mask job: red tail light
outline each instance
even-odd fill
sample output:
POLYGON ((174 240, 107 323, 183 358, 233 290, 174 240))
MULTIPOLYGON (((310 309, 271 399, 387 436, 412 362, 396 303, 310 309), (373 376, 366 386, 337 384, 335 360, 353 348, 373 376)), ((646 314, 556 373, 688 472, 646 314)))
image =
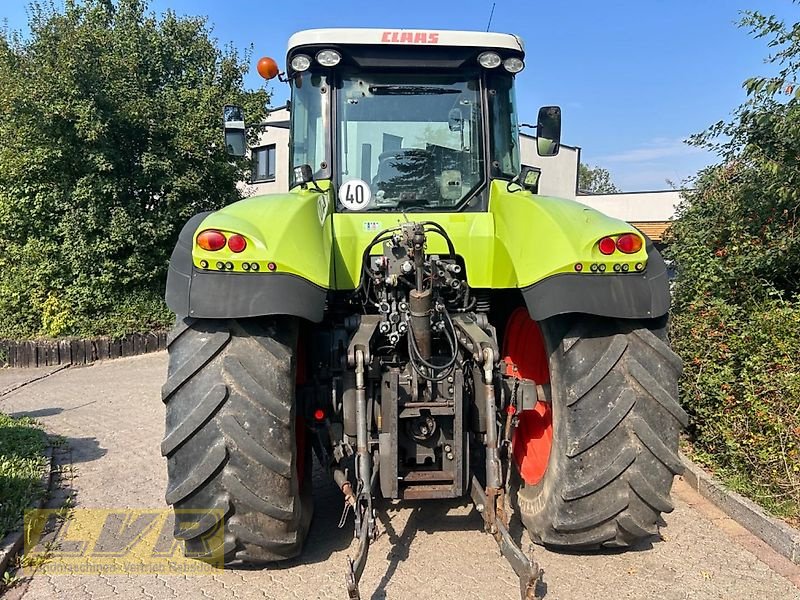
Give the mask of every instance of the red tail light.
POLYGON ((633 254, 642 249, 642 240, 638 235, 630 233, 621 235, 617 240, 616 246, 619 251, 626 254, 633 254))
POLYGON ((238 234, 232 234, 228 240, 228 246, 231 251, 235 253, 239 253, 245 250, 247 243, 244 237, 238 234))
POLYGON ((605 237, 600 240, 598 244, 598 248, 603 255, 610 255, 614 253, 617 247, 617 245, 612 237, 605 237))
POLYGON ((323 421, 325 418, 325 412, 321 409, 316 409, 314 413, 314 419, 317 421, 323 421))
POLYGON ((224 234, 215 230, 205 230, 198 235, 196 240, 198 245, 201 248, 208 251, 217 251, 225 247, 226 241, 224 234))

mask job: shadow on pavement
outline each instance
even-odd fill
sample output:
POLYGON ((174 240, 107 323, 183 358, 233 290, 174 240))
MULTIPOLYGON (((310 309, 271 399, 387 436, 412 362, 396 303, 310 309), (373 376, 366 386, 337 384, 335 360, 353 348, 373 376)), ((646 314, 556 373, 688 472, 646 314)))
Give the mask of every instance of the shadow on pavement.
MULTIPOLYGON (((428 533, 447 531, 459 531, 471 529, 482 530, 482 520, 475 510, 466 515, 454 515, 448 514, 453 508, 466 506, 469 502, 467 498, 436 501, 400 502, 376 498, 375 507, 380 525, 391 542, 391 547, 386 557, 388 563, 387 570, 372 598, 377 600, 385 597, 385 588, 401 562, 408 558, 408 550, 414 537, 421 531, 428 533), (400 532, 395 530, 393 520, 400 512, 410 510, 411 514, 400 532)), ((288 569, 300 565, 326 562, 334 554, 350 547, 353 542, 353 515, 349 513, 343 526, 338 528, 344 505, 343 496, 335 484, 315 459, 314 466, 314 516, 302 554, 297 558, 271 564, 267 568, 271 570, 288 569)), ((231 568, 244 570, 263 569, 264 567, 243 565, 231 568)), ((344 582, 346 566, 345 559, 341 557, 342 586, 344 582)))
POLYGON ((107 449, 100 447, 99 443, 96 438, 92 437, 78 438, 71 438, 67 437, 65 442, 70 450, 71 458, 72 463, 90 462, 99 459, 107 454, 107 449))
POLYGON ((34 419, 44 417, 52 416, 57 415, 63 412, 63 409, 59 407, 52 407, 30 411, 24 411, 13 413, 10 416, 17 418, 24 416, 34 418, 34 419))
POLYGON ((391 543, 391 547, 386 557, 387 569, 370 600, 384 600, 386 596, 386 588, 397 570, 400 563, 408 559, 410 546, 417 534, 421 531, 427 533, 450 531, 460 531, 472 529, 481 530, 483 526, 482 520, 475 510, 466 515, 452 515, 448 514, 452 509, 465 506, 469 503, 467 498, 445 500, 410 502, 406 501, 394 502, 383 500, 377 500, 377 517, 391 543), (396 530, 392 521, 396 514, 408 508, 411 512, 401 532, 396 530))
MULTIPOLYGON (((314 516, 303 553, 297 560, 296 564, 311 564, 325 561, 334 553, 345 549, 349 547, 353 538, 352 518, 351 516, 340 530, 339 525, 344 505, 343 495, 328 474, 319 464, 315 456, 313 477, 314 493, 314 516)), ((341 570, 344 574, 344 563, 341 570)))
POLYGON ((20 411, 11 415, 15 417, 27 416, 33 418, 39 418, 52 416, 75 410, 77 410, 96 403, 96 399, 83 404, 69 408, 55 407, 51 407, 30 411, 20 411))
MULTIPOLYGON (((107 454, 107 449, 101 447, 98 441, 95 437, 73 438, 68 437, 60 438, 58 436, 52 438, 60 441, 52 442, 54 446, 64 447, 68 450, 72 463, 89 462, 99 459, 107 454)), ((20 411, 9 415, 14 418, 30 417, 35 419, 60 414, 65 410, 57 407, 51 407, 32 411, 20 411)))

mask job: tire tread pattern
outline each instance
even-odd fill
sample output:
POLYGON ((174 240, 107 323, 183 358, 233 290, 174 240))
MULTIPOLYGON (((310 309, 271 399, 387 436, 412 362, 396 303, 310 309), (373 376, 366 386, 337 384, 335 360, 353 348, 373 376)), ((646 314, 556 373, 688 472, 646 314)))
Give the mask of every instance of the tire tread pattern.
POLYGON ((298 481, 295 437, 294 350, 297 338, 297 322, 284 317, 265 320, 200 320, 181 318, 169 336, 169 374, 161 392, 167 411, 165 436, 160 450, 167 457, 168 479, 167 503, 175 505, 175 537, 184 540, 186 555, 203 561, 218 557, 213 551, 224 551, 226 563, 237 561, 260 563, 288 559, 299 555, 311 521, 310 469, 306 469, 306 482, 298 481), (206 537, 221 527, 224 532, 216 549, 209 549, 206 537))
POLYGON ((678 439, 681 428, 687 425, 689 418, 678 402, 678 378, 682 369, 681 360, 669 347, 663 327, 652 330, 644 322, 617 320, 581 315, 553 319, 542 326, 551 356, 551 377, 555 419, 554 440, 548 470, 540 483, 528 486, 521 482, 516 498, 522 521, 534 541, 554 547, 583 549, 631 546, 657 533, 661 514, 674 510, 669 495, 674 475, 683 472, 678 452, 678 439))

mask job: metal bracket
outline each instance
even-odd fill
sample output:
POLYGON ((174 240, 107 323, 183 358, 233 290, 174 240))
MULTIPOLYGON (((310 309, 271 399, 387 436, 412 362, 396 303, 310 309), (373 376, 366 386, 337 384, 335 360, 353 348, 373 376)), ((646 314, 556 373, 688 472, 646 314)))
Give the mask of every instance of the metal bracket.
POLYGON ((348 593, 348 600, 361 600, 359 585, 359 581, 362 575, 366 562, 368 554, 370 541, 367 524, 363 523, 361 534, 359 537, 359 542, 356 560, 348 558, 348 570, 346 576, 346 585, 348 593))
POLYGON ((456 314, 451 317, 457 333, 458 342, 472 354, 475 361, 479 364, 483 364, 483 351, 488 348, 492 350, 495 359, 499 361, 500 351, 495 340, 483 329, 475 318, 468 314, 456 314))
MULTIPOLYGON (((489 499, 485 491, 473 475, 471 489, 471 497, 476 508, 486 521, 491 513, 493 517, 493 536, 497 542, 501 553, 509 563, 519 579, 521 600, 538 600, 542 597, 537 594, 537 587, 542 578, 544 572, 536 561, 528 557, 514 541, 510 534, 506 525, 495 511, 488 510, 487 503, 489 499)), ((487 531, 490 525, 486 522, 487 531)))
POLYGON ((353 335, 348 346, 347 355, 347 362, 350 367, 356 367, 356 350, 361 350, 364 357, 364 364, 369 364, 371 359, 370 350, 370 342, 382 318, 382 315, 364 315, 360 317, 360 322, 356 331, 353 335))

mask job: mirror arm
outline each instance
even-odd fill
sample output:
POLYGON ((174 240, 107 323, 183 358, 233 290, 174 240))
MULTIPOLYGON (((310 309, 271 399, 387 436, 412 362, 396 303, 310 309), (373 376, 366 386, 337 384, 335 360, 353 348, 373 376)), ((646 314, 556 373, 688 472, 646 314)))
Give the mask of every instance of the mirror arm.
POLYGON ((521 173, 513 178, 507 181, 507 191, 510 193, 514 193, 525 190, 524 186, 521 185, 519 181, 521 173), (514 189, 511 188, 512 184, 518 186, 514 189))
POLYGON ((320 188, 312 174, 312 177, 310 181, 313 185, 314 186, 309 189, 318 193, 325 193, 325 191, 320 188))
POLYGON ((527 191, 533 194, 538 194, 539 181, 541 176, 541 169, 527 165, 522 165, 518 174, 508 181, 506 189, 510 193, 515 193, 519 191, 527 191), (536 175, 535 183, 531 184, 526 184, 527 177, 532 173, 536 175), (516 185, 517 189, 512 189, 512 185, 516 185))

